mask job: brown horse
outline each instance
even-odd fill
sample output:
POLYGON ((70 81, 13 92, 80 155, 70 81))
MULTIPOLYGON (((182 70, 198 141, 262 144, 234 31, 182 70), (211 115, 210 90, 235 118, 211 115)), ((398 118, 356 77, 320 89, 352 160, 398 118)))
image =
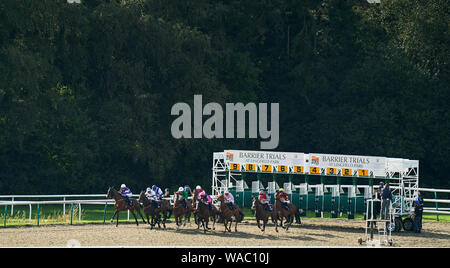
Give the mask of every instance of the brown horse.
POLYGON ((140 206, 139 202, 135 199, 130 197, 130 201, 132 201, 132 205, 130 207, 120 193, 116 190, 111 187, 109 187, 106 197, 115 200, 115 212, 111 219, 111 224, 116 216, 117 216, 116 227, 118 226, 119 218, 119 213, 120 211, 129 210, 135 219, 137 225, 139 225, 135 214, 134 211, 137 211, 139 215, 140 215, 145 225, 146 222, 140 210, 140 206))
POLYGON ((196 212, 197 221, 198 229, 200 228, 200 223, 201 223, 204 229, 204 233, 206 233, 206 231, 210 229, 208 226, 209 221, 210 217, 213 222, 213 230, 215 230, 216 217, 218 213, 216 207, 212 205, 212 206, 211 210, 208 205, 200 200, 198 200, 197 203, 198 204, 196 212))
POLYGON ((168 215, 167 215, 170 210, 170 205, 168 201, 166 200, 162 200, 161 203, 160 208, 157 208, 157 201, 151 200, 149 200, 145 194, 145 191, 141 191, 139 196, 139 200, 138 201, 143 204, 144 212, 146 214, 147 220, 151 227, 150 229, 154 229, 153 228, 157 222, 159 228, 161 228, 160 224, 161 220, 160 214, 163 213, 163 218, 162 225, 163 223, 163 228, 166 229, 166 225, 165 224, 168 217, 168 215), (149 217, 151 217, 151 221, 150 222, 149 217))
POLYGON ((295 205, 291 203, 289 205, 289 210, 287 210, 282 206, 282 202, 279 197, 278 194, 275 194, 275 210, 277 213, 278 217, 280 220, 280 226, 288 231, 289 227, 293 223, 294 217, 298 217, 299 214, 297 209, 295 205), (286 218, 286 223, 288 224, 285 228, 283 225, 283 219, 286 218))
POLYGON ((251 199, 253 199, 252 209, 256 210, 255 211, 255 215, 258 227, 258 228, 262 229, 261 230, 263 234, 265 231, 265 226, 268 221, 270 215, 272 221, 275 225, 275 229, 277 233, 278 232, 277 213, 275 210, 269 211, 265 209, 263 204, 260 201, 257 196, 255 196, 251 199), (262 228, 260 226, 260 219, 263 223, 262 228))
POLYGON ((174 197, 173 214, 176 222, 177 228, 178 231, 181 225, 185 226, 188 221, 189 221, 192 210, 192 207, 189 201, 190 200, 185 200, 187 205, 187 209, 183 204, 178 193, 174 193, 173 199, 174 197), (183 216, 184 218, 184 224, 183 221, 183 216))
POLYGON ((223 193, 216 198, 220 201, 220 217, 223 219, 225 227, 225 233, 227 230, 231 233, 231 226, 234 219, 235 223, 235 232, 237 232, 237 223, 243 219, 243 213, 242 213, 237 205, 234 205, 234 210, 231 210, 225 202, 225 197, 224 199, 223 193), (228 224, 229 222, 229 226, 227 226, 228 224))
POLYGON ((192 209, 194 217, 194 221, 196 224, 200 224, 198 223, 197 212, 198 195, 198 191, 196 188, 192 193, 192 209))

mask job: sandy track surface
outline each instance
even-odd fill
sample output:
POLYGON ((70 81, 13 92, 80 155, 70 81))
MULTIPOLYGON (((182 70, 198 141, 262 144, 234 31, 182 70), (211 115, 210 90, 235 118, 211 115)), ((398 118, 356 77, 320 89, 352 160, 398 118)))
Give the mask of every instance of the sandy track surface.
MULTIPOLYGON (((332 219, 303 219, 302 225, 292 225, 288 232, 280 228, 277 234, 272 225, 267 226, 265 234, 261 234, 255 221, 247 221, 238 225, 238 232, 224 233, 224 224, 216 224, 216 230, 205 234, 196 228, 194 223, 176 231, 174 223, 167 223, 167 230, 150 230, 148 225, 122 224, 118 226, 108 224, 90 225, 23 227, 19 228, 0 228, 0 247, 42 247, 89 246, 209 246, 221 247, 226 246, 318 246, 322 247, 333 246, 341 247, 358 246, 358 237, 364 237, 364 222, 360 220, 332 219)), ((450 223, 430 222, 423 222, 423 233, 419 234, 405 232, 393 233, 394 246, 403 247, 450 247, 450 223)))

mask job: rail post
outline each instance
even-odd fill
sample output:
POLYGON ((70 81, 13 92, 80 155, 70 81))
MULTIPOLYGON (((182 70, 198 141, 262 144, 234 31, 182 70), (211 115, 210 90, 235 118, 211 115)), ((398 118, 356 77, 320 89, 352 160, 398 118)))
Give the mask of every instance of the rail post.
MULTIPOLYGON (((436 210, 436 216, 438 222, 439 220, 438 205, 438 202, 435 202, 436 210)), ((437 199, 437 194, 435 191, 434 194, 435 199, 437 199)))
POLYGON ((4 228, 6 228, 7 218, 7 205, 5 205, 4 221, 4 228))
POLYGON ((39 226, 39 219, 40 209, 40 205, 41 204, 37 203, 37 226, 39 226))
POLYGON ((71 207, 71 212, 70 221, 70 225, 74 224, 73 223, 73 211, 74 205, 72 202, 71 207))
POLYGON ((308 190, 308 184, 309 180, 308 175, 305 175, 306 192, 306 196, 305 211, 305 216, 307 215, 309 199, 308 190))
POLYGON ((338 188, 337 190, 339 194, 338 196, 337 205, 337 217, 341 217, 341 197, 340 193, 341 187, 341 177, 337 177, 337 188, 338 188))

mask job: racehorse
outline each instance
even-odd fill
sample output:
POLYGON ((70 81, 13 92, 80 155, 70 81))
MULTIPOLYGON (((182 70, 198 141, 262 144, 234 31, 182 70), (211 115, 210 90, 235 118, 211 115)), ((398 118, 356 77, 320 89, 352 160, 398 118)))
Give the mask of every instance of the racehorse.
POLYGON ((220 202, 220 215, 224 222, 225 228, 225 233, 227 230, 231 233, 231 226, 234 219, 235 223, 235 232, 237 232, 237 223, 241 221, 242 220, 244 215, 243 214, 237 205, 234 205, 235 209, 231 210, 225 202, 225 200, 223 194, 222 194, 217 197, 217 200, 221 201, 220 202), (229 221, 229 226, 227 226, 227 225, 229 221))
POLYGON ((287 232, 292 222, 293 224, 294 217, 298 219, 296 220, 299 221, 299 213, 295 205, 291 203, 289 205, 289 210, 287 210, 282 206, 281 201, 278 195, 279 194, 275 194, 275 210, 277 213, 277 215, 280 220, 280 226, 286 230, 287 232), (288 224, 285 228, 283 225, 283 219, 286 218, 286 222, 284 222, 288 224))
POLYGON ((118 226, 119 218, 119 213, 120 211, 129 210, 135 219, 137 225, 139 225, 135 214, 134 211, 137 211, 138 213, 141 217, 145 225, 146 222, 140 210, 140 206, 139 202, 135 199, 133 198, 129 198, 133 205, 128 205, 124 198, 122 196, 118 191, 111 187, 109 187, 106 197, 111 199, 111 198, 115 200, 115 212, 111 219, 111 224, 116 216, 117 216, 116 227, 118 226))
POLYGON ((178 231, 183 221, 183 217, 184 217, 184 221, 183 226, 185 226, 188 221, 189 221, 192 209, 192 207, 189 201, 190 200, 185 200, 186 204, 187 204, 187 208, 183 205, 179 197, 179 193, 174 193, 173 199, 174 197, 173 214, 176 222, 177 228, 178 231))
POLYGON ((268 220, 269 216, 271 217, 272 221, 275 225, 275 229, 277 233, 278 232, 277 213, 275 210, 269 211, 265 209, 263 204, 260 201, 257 196, 253 196, 253 200, 252 207, 255 211, 255 215, 258 227, 259 228, 260 228, 263 234, 265 231, 265 226, 268 220), (262 228, 261 229, 260 225, 260 219, 263 223, 262 228))
POLYGON ((205 234, 207 229, 211 229, 208 226, 210 217, 213 221, 213 230, 215 230, 215 226, 216 218, 218 212, 215 206, 211 205, 212 206, 211 210, 208 205, 200 200, 197 201, 198 204, 196 212, 197 221, 198 229, 200 228, 200 222, 204 228, 204 232, 205 234))
POLYGON ((168 218, 167 214, 170 210, 170 205, 168 201, 163 199, 164 200, 161 200, 160 208, 157 208, 157 201, 151 200, 148 199, 145 194, 145 191, 141 191, 138 202, 143 204, 144 212, 146 214, 147 220, 151 227, 150 229, 154 229, 153 228, 157 222, 159 228, 161 228, 160 223, 161 222, 160 217, 160 213, 163 213, 163 218, 162 225, 163 223, 163 228, 166 229, 166 227, 165 223, 167 218, 168 218), (151 216, 151 221, 149 220, 149 216, 151 216))

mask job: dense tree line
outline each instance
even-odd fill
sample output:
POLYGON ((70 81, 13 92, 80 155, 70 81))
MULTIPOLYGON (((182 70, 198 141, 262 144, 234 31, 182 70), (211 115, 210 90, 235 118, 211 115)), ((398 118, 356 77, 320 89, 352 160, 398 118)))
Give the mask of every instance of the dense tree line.
POLYGON ((203 102, 280 103, 280 143, 276 151, 310 152, 386 156, 420 160, 421 186, 450 187, 447 176, 450 142, 449 89, 450 25, 448 0, 387 0, 374 6, 364 1, 325 0, 321 1, 268 0, 258 1, 228 0, 185 0, 85 1, 81 4, 67 4, 67 0, 1 0, 0 5, 0 193, 84 193, 105 192, 107 187, 125 183, 137 191, 153 183, 163 187, 200 184, 210 187, 212 152, 227 149, 259 149, 259 139, 174 139, 170 133, 172 105, 178 102, 193 103, 193 94, 203 94, 203 102))

